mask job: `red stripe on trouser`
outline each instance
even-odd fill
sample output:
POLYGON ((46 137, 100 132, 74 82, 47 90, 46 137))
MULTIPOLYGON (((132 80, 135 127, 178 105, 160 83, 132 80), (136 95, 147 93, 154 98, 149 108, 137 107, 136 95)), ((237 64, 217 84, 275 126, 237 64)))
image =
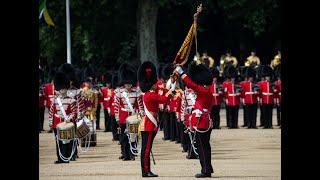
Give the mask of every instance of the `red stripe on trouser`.
POLYGON ((144 171, 146 174, 149 170, 149 163, 150 157, 149 159, 150 152, 150 148, 152 137, 152 132, 148 132, 148 137, 147 141, 146 148, 144 156, 144 171))

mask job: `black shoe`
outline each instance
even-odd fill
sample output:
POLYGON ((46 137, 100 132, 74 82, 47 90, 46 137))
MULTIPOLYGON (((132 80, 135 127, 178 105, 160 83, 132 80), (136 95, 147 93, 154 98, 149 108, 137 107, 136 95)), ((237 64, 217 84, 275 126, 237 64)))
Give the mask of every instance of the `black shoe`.
POLYGON ((60 160, 54 162, 54 164, 69 163, 69 161, 65 162, 66 161, 58 161, 60 160))
POLYGON ((180 141, 176 141, 175 144, 177 144, 182 143, 180 141))
POLYGON ((208 173, 198 173, 200 174, 196 174, 195 177, 198 178, 202 178, 211 177, 211 173, 206 174, 208 173))
POLYGON ((69 160, 72 161, 76 161, 76 159, 77 158, 73 157, 69 160))
POLYGON ((122 155, 118 157, 120 158, 118 159, 124 159, 126 157, 122 155))
POLYGON ((133 157, 129 158, 124 158, 121 160, 126 161, 134 161, 136 159, 133 157))
POLYGON ((186 152, 188 151, 183 149, 182 152, 186 152))
POLYGON ((197 159, 197 157, 192 155, 190 156, 191 155, 186 155, 186 159, 197 159))
POLYGON ((147 172, 149 173, 144 173, 143 172, 142 177, 157 177, 159 176, 151 172, 147 172))
POLYGON ((118 145, 121 145, 119 140, 118 145))
POLYGON ((46 132, 51 133, 52 133, 52 130, 50 130, 46 132))

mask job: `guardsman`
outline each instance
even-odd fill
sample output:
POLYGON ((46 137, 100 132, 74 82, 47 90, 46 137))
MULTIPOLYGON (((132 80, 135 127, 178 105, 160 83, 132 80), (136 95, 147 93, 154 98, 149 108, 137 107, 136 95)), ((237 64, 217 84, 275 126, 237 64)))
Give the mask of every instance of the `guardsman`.
POLYGON ((143 117, 144 113, 143 108, 142 95, 140 89, 135 86, 137 81, 136 76, 137 78, 136 70, 132 66, 127 63, 124 63, 120 66, 118 74, 120 88, 115 89, 114 108, 116 121, 118 122, 120 129, 121 127, 120 142, 123 155, 119 157, 124 161, 135 160, 133 153, 130 150, 130 144, 127 134, 125 133, 126 127, 126 119, 130 116, 138 114, 143 117))
POLYGON ((168 90, 165 94, 161 96, 156 91, 157 76, 156 69, 155 65, 150 61, 146 61, 139 66, 138 73, 138 81, 142 92, 144 93, 143 98, 144 107, 145 115, 142 120, 140 124, 140 129, 142 138, 141 159, 141 165, 142 177, 157 177, 159 176, 151 172, 150 165, 150 154, 152 150, 152 146, 154 138, 155 137, 159 127, 159 119, 157 119, 159 110, 159 103, 165 103, 169 100, 171 96, 172 90, 168 90))
POLYGON ((261 101, 263 112, 263 118, 262 116, 264 123, 263 121, 264 128, 268 129, 272 128, 272 115, 274 99, 274 84, 270 82, 271 74, 272 76, 272 71, 271 67, 265 65, 262 71, 262 76, 266 78, 264 79, 266 80, 258 82, 261 101))
POLYGON ((174 71, 174 74, 176 74, 183 80, 187 87, 189 87, 194 90, 195 93, 197 93, 197 97, 195 100, 195 104, 194 108, 192 112, 191 121, 190 131, 194 131, 196 134, 195 138, 198 146, 198 151, 201 167, 201 173, 195 175, 196 178, 210 177, 213 172, 211 161, 211 154, 210 137, 212 129, 212 121, 210 117, 210 111, 213 105, 212 103, 213 99, 212 93, 214 92, 212 88, 212 82, 213 78, 211 70, 207 66, 203 64, 197 64, 193 61, 188 68, 188 75, 184 73, 184 72, 181 66, 177 66, 174 71))
POLYGON ((246 78, 246 80, 242 82, 241 81, 241 86, 242 90, 241 93, 241 97, 243 101, 243 105, 246 110, 244 113, 246 113, 247 127, 250 128, 256 128, 257 107, 257 100, 258 90, 257 86, 254 82, 255 72, 253 68, 251 67, 247 67, 244 73, 244 75, 246 78))
POLYGON ((212 93, 213 99, 213 106, 211 110, 211 118, 213 121, 213 129, 221 129, 220 124, 220 111, 222 99, 223 93, 223 89, 221 85, 217 82, 217 80, 219 77, 219 72, 216 67, 212 69, 213 79, 212 88, 214 92, 212 93))
POLYGON ((230 128, 238 128, 238 116, 240 101, 241 89, 241 85, 237 84, 235 80, 237 75, 237 70, 231 65, 230 65, 226 67, 225 71, 225 75, 227 79, 222 85, 224 89, 224 93, 226 102, 227 120, 227 126, 230 128))

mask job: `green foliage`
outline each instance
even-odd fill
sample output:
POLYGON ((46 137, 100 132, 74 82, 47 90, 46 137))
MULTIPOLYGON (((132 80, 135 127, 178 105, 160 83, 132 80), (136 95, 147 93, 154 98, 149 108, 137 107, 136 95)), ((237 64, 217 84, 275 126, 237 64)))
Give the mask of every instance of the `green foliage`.
MULTIPOLYGON (((280 19, 279 4, 278 0, 178 0, 156 0, 159 8, 157 27, 157 40, 158 58, 161 60, 174 58, 175 54, 178 50, 192 22, 192 16, 195 11, 198 4, 203 3, 203 11, 200 16, 198 28, 199 36, 199 46, 200 48, 207 39, 202 36, 212 35, 211 39, 216 43, 224 44, 229 47, 234 44, 236 38, 241 38, 247 41, 241 43, 253 43, 252 40, 244 38, 243 31, 253 35, 257 38, 267 37, 280 32, 280 19), (224 36, 222 42, 217 41, 218 36, 224 36)), ((72 59, 73 63, 79 63, 83 61, 91 62, 96 61, 109 65, 126 61, 137 59, 137 24, 136 13, 138 0, 132 0, 128 1, 122 0, 82 0, 78 1, 70 1, 71 31, 72 59)), ((39 34, 40 56, 58 64, 66 62, 66 36, 65 1, 61 1, 47 0, 47 7, 51 17, 56 26, 50 27, 41 19, 39 23, 39 34)), ((206 48, 209 49, 217 46, 210 42, 206 48)))

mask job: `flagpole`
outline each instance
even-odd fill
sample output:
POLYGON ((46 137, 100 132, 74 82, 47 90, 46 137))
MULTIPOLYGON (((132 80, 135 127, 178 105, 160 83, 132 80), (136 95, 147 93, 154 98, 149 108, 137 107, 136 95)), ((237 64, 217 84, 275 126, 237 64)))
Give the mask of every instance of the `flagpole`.
POLYGON ((70 32, 70 13, 69 4, 69 0, 66 0, 66 22, 67 38, 67 63, 70 64, 71 64, 71 47, 70 32))

